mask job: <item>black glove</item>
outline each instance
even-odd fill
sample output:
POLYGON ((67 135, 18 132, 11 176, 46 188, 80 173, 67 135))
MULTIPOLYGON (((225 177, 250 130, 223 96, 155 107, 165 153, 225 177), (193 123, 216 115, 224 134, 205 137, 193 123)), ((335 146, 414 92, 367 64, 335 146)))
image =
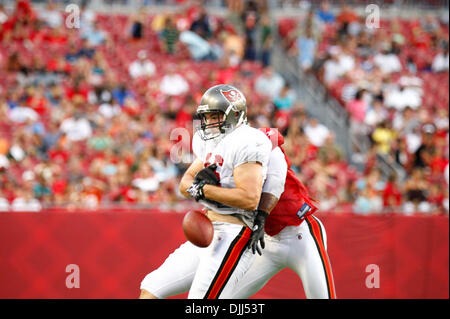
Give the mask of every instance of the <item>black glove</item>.
POLYGON ((249 240, 248 247, 252 249, 254 255, 256 250, 260 256, 262 254, 261 250, 258 245, 258 240, 260 243, 260 245, 263 250, 265 248, 264 235, 264 229, 266 218, 270 215, 266 212, 261 210, 258 210, 258 212, 255 218, 254 224, 251 236, 249 240))
POLYGON ((205 199, 204 195, 203 190, 204 185, 208 184, 215 185, 220 185, 219 179, 215 173, 215 169, 217 168, 216 164, 213 164, 199 171, 196 175, 194 181, 191 186, 186 190, 190 195, 193 198, 197 201, 205 199))
POLYGON ((195 177, 194 182, 198 182, 203 181, 205 184, 218 185, 220 184, 219 179, 216 174, 215 171, 217 167, 216 163, 211 165, 207 167, 205 168, 204 168, 197 173, 195 177))

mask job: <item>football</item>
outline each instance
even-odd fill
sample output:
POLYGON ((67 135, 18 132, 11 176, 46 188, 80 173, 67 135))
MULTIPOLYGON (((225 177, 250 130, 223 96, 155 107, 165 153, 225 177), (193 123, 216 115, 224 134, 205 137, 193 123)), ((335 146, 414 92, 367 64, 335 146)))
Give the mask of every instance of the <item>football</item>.
POLYGON ((214 231, 213 225, 206 215, 199 211, 188 211, 184 217, 182 225, 185 236, 190 242, 199 247, 207 247, 211 242, 213 237, 214 231))

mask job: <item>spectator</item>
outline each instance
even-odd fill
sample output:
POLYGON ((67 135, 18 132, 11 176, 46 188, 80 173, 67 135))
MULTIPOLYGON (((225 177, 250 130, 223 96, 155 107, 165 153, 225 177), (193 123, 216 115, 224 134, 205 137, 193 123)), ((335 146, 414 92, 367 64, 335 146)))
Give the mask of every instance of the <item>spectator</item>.
POLYGON ((178 175, 178 169, 171 161, 167 160, 164 150, 158 148, 155 151, 155 157, 149 158, 148 163, 151 167, 155 174, 155 176, 158 180, 158 181, 162 183, 174 178, 178 175))
POLYGON ((111 102, 105 102, 99 105, 98 110, 99 112, 104 118, 109 119, 110 119, 119 114, 120 114, 121 110, 120 106, 118 105, 114 99, 112 99, 111 102))
POLYGON ((386 155, 390 152, 392 143, 393 143, 396 138, 396 133, 389 126, 388 122, 384 121, 374 130, 372 134, 372 138, 376 145, 376 149, 378 154, 386 155))
POLYGON ((403 134, 407 134, 414 131, 415 127, 416 128, 420 125, 420 121, 415 115, 415 113, 413 109, 407 106, 402 111, 398 112, 396 112, 392 121, 393 127, 396 131, 400 132, 403 134))
POLYGON ((272 99, 276 98, 281 92, 285 84, 285 81, 282 76, 275 72, 271 66, 267 66, 264 70, 263 74, 258 77, 255 82, 255 90, 260 94, 269 96, 272 99))
POLYGON ((421 130, 420 126, 416 126, 418 127, 415 127, 410 131, 405 134, 405 140, 407 148, 407 152, 410 154, 414 154, 422 144, 422 137, 421 130))
POLYGON ((382 101, 380 98, 376 98, 372 103, 368 105, 365 112, 364 123, 369 126, 373 129, 377 126, 384 121, 388 120, 389 114, 387 110, 385 109, 382 101))
POLYGON ((245 41, 244 52, 244 60, 248 60, 252 61, 256 60, 256 44, 257 38, 256 40, 257 33, 256 33, 258 25, 257 17, 255 13, 251 12, 251 13, 245 15, 244 28, 244 37, 245 41))
POLYGON ((322 1, 320 5, 320 9, 317 11, 317 15, 321 22, 329 24, 335 22, 336 18, 332 11, 329 9, 329 5, 328 1, 322 1))
POLYGON ((240 35, 232 33, 225 32, 220 35, 223 41, 223 57, 228 59, 228 66, 232 68, 237 69, 239 66, 244 55, 244 39, 240 35))
POLYGON ((318 198, 319 204, 319 210, 323 212, 331 212, 335 211, 337 206, 338 206, 339 201, 337 197, 338 196, 335 196, 331 189, 327 188, 324 195, 321 196, 321 198, 318 198))
POLYGON ((153 62, 148 59, 145 50, 140 50, 138 53, 138 59, 132 62, 129 67, 129 73, 132 78, 146 77, 150 77, 154 75, 156 71, 156 68, 153 62))
POLYGON ((94 45, 86 39, 82 39, 82 43, 77 55, 78 58, 85 57, 89 59, 93 58, 96 52, 95 45, 94 45))
POLYGON ((317 119, 313 118, 311 118, 311 119, 304 129, 305 134, 308 138, 311 143, 316 147, 320 147, 323 146, 326 140, 329 136, 330 132, 327 127, 322 124, 319 123, 317 119))
POLYGON ((373 213, 377 213, 381 212, 382 206, 382 201, 381 199, 369 184, 366 187, 359 191, 356 200, 353 205, 353 209, 356 214, 367 215, 373 213))
POLYGON ((306 17, 300 23, 296 31, 295 37, 297 38, 301 37, 305 37, 313 39, 316 43, 321 39, 322 28, 322 24, 320 22, 318 18, 315 14, 313 9, 310 9, 307 13, 306 17))
POLYGON ((8 19, 8 15, 3 4, 0 4, 0 26, 4 24, 8 19))
POLYGON ((179 40, 187 46, 189 50, 190 54, 193 59, 198 61, 203 60, 211 59, 213 60, 218 58, 215 56, 213 51, 209 42, 196 33, 189 31, 183 31, 180 35, 179 40))
POLYGON ((183 76, 176 72, 176 69, 174 65, 170 65, 168 69, 167 73, 162 79, 160 85, 160 91, 164 94, 170 96, 176 96, 187 93, 189 89, 189 85, 183 76))
POLYGON ((271 50, 273 43, 273 33, 272 29, 270 15, 266 14, 262 16, 261 21, 261 54, 260 52, 261 61, 264 67, 266 67, 270 64, 271 50))
POLYGON ((331 59, 328 59, 324 64, 324 80, 325 84, 329 86, 350 71, 355 67, 355 61, 353 57, 344 51, 338 46, 333 46, 335 47, 330 48, 330 53, 331 59))
POLYGON ((0 190, 0 212, 5 212, 9 211, 10 207, 9 201, 5 198, 3 197, 1 193, 1 188, 0 190))
POLYGON ((399 81, 399 85, 386 91, 385 95, 385 99, 384 103, 387 107, 394 108, 401 111, 406 107, 409 107, 414 109, 418 109, 422 102, 422 96, 421 98, 422 90, 420 89, 421 81, 412 83, 407 80, 405 81, 399 81))
POLYGON ((397 176, 395 174, 391 174, 388 179, 382 192, 383 204, 383 208, 385 212, 394 212, 400 208, 402 201, 402 194, 400 189, 398 186, 397 176))
POLYGON ((47 4, 45 9, 40 12, 39 17, 42 21, 46 23, 49 27, 54 28, 60 28, 63 22, 63 18, 60 12, 56 9, 56 5, 53 1, 49 1, 47 4))
POLYGON ((79 111, 75 111, 72 117, 66 119, 61 123, 60 130, 66 135, 69 140, 74 142, 84 140, 92 136, 92 130, 91 125, 87 119, 83 117, 79 111))
POLYGON ((145 13, 144 8, 142 8, 135 14, 130 17, 131 32, 130 32, 132 40, 133 40, 137 41, 142 39, 143 38, 143 34, 145 19, 145 13))
POLYGON ((128 97, 133 95, 131 91, 128 89, 126 84, 124 83, 121 84, 112 90, 112 96, 115 101, 121 106, 125 105, 125 101, 128 97))
POLYGON ((434 125, 428 124, 423 126, 422 130, 422 134, 419 146, 416 150, 413 155, 413 167, 422 169, 428 166, 431 160, 432 155, 435 149, 434 142, 434 138, 433 140, 435 130, 434 125))
POLYGON ((159 182, 154 173, 150 165, 146 163, 141 166, 132 182, 132 185, 145 192, 153 192, 157 190, 159 186, 159 182))
POLYGON ((82 38, 87 40, 88 43, 94 47, 98 46, 107 42, 107 35, 105 31, 100 30, 99 25, 97 21, 95 21, 92 26, 92 28, 86 30, 81 36, 82 38))
POLYGON ((96 18, 96 13, 88 7, 88 1, 82 1, 81 5, 80 6, 80 14, 81 12, 80 21, 80 29, 81 33, 85 33, 85 30, 90 30, 92 29, 97 17, 96 18))
POLYGON ((72 64, 73 63, 75 63, 81 56, 80 52, 77 48, 75 44, 71 43, 69 46, 68 51, 65 56, 66 61, 72 64))
POLYGON ((5 154, 0 154, 0 172, 1 172, 9 167, 9 160, 5 154))
POLYGON ((10 110, 8 115, 10 120, 13 122, 18 123, 24 123, 28 121, 35 121, 39 118, 39 114, 32 109, 32 108, 21 106, 17 106, 10 110))
POLYGON ((449 110, 444 108, 441 108, 437 110, 434 118, 433 121, 436 127, 438 132, 448 132, 449 130, 449 126, 450 122, 449 117, 449 110))
POLYGON ((210 26, 209 17, 207 14, 206 9, 202 6, 201 5, 198 9, 197 16, 194 20, 191 25, 190 30, 191 31, 197 34, 204 39, 208 39, 211 35, 212 32, 210 26))
POLYGON ((431 210, 431 205, 427 201, 427 197, 430 186, 424 177, 424 173, 421 168, 417 168, 413 170, 410 178, 405 182, 404 190, 405 192, 405 201, 403 209, 404 209, 406 215, 410 215, 417 212, 425 213, 429 213, 431 210))
POLYGON ((357 122, 359 123, 363 123, 365 119, 368 108, 367 102, 365 96, 366 98, 367 91, 363 89, 360 89, 356 94, 353 100, 348 103, 346 107, 346 108, 349 113, 352 120, 357 122))
POLYGON ((399 58, 393 51, 392 53, 392 49, 389 44, 388 44, 383 47, 381 51, 382 52, 380 52, 374 56, 374 64, 379 68, 380 68, 383 73, 388 74, 394 72, 399 72, 402 70, 402 66, 400 62, 399 58))
POLYGON ((432 68, 433 72, 438 72, 449 71, 449 54, 448 43, 444 48, 440 48, 439 52, 438 53, 434 58, 432 64, 432 68))
POLYGON ((16 192, 18 193, 16 198, 12 201, 11 206, 11 210, 14 211, 35 212, 39 212, 42 208, 41 204, 38 199, 34 198, 32 195, 32 191, 27 189, 20 189, 16 192))
POLYGON ((179 32, 175 25, 174 21, 172 16, 168 15, 170 16, 167 16, 164 23, 164 27, 161 32, 160 36, 162 40, 162 45, 163 51, 167 53, 167 54, 171 54, 175 53, 175 51, 179 35, 179 32))
POLYGON ((352 9, 349 4, 345 3, 344 3, 341 8, 340 12, 337 16, 336 20, 338 23, 339 28, 338 29, 338 33, 340 36, 344 36, 348 34, 349 32, 349 27, 351 23, 358 21, 358 17, 356 13, 352 9))
POLYGON ((296 98, 295 93, 290 87, 291 86, 287 83, 286 83, 280 93, 280 95, 275 98, 273 102, 277 109, 281 111, 285 111, 285 112, 290 110, 294 103, 296 98))
POLYGON ((431 206, 430 211, 430 212, 434 214, 443 212, 445 211, 444 202, 443 202, 445 198, 444 190, 439 184, 435 183, 431 183, 429 191, 427 200, 431 206))
POLYGON ((306 71, 312 67, 315 57, 317 47, 317 43, 316 39, 314 39, 311 28, 310 26, 307 26, 303 36, 302 34, 297 40, 296 43, 298 50, 298 63, 301 68, 306 71))

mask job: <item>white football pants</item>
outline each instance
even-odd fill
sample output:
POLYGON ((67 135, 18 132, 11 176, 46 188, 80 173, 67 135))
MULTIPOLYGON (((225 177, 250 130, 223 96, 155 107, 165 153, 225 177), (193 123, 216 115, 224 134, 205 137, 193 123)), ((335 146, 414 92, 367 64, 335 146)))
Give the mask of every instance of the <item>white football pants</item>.
POLYGON ((233 297, 240 299, 249 298, 258 291, 277 273, 287 267, 293 270, 300 278, 304 288, 305 294, 308 299, 334 299, 336 296, 330 262, 327 253, 327 242, 326 233, 323 225, 317 217, 310 215, 298 226, 290 226, 286 227, 279 233, 272 237, 265 234, 265 248, 261 257, 258 254, 250 269, 239 283, 233 297))
POLYGON ((232 298, 236 285, 243 277, 250 267, 255 258, 252 252, 246 247, 252 231, 247 227, 242 225, 219 222, 213 222, 214 230, 214 236, 210 245, 205 248, 198 247, 189 242, 185 242, 171 254, 160 267, 146 276, 141 283, 141 289, 144 289, 160 299, 189 291, 188 299, 227 299, 232 298))

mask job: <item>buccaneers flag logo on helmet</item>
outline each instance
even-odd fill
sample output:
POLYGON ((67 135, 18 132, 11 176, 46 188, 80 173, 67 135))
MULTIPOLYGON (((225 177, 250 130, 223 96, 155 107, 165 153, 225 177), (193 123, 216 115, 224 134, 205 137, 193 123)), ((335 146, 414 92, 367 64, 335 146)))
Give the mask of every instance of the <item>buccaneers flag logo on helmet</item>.
POLYGON ((229 102, 234 103, 241 100, 242 98, 241 94, 237 90, 231 89, 232 90, 225 91, 221 91, 221 92, 223 95, 229 102))

